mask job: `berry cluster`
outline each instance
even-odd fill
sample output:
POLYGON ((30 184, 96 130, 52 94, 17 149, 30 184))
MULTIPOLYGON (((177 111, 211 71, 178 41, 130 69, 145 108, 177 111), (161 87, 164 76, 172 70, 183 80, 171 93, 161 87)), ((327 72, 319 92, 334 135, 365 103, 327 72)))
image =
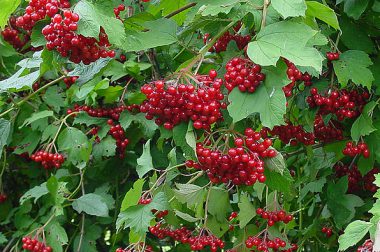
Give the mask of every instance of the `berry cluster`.
POLYGON ((211 182, 216 183, 226 183, 231 182, 235 185, 239 185, 243 184, 248 185, 252 185, 258 181, 262 183, 265 181, 264 168, 264 162, 261 158, 271 158, 276 156, 277 152, 273 149, 271 149, 272 143, 271 139, 262 139, 260 133, 256 132, 251 128, 247 128, 243 136, 234 139, 234 147, 230 147, 224 146, 223 151, 216 147, 210 142, 206 142, 204 146, 202 143, 197 143, 196 150, 198 162, 188 163, 188 166, 206 171, 211 182))
POLYGON ((341 55, 337 52, 333 53, 335 52, 328 52, 327 51, 326 56, 329 61, 339 60, 340 56, 341 55))
POLYGON ((261 218, 267 220, 267 224, 268 226, 272 226, 277 222, 282 222, 286 224, 293 220, 293 216, 290 214, 285 214, 287 213, 283 210, 275 211, 265 211, 265 210, 261 208, 257 208, 256 213, 261 216, 261 218))
POLYGON ((77 81, 78 77, 77 76, 73 76, 71 77, 67 77, 63 79, 63 80, 65 84, 67 89, 69 88, 77 81))
POLYGON ((357 155, 363 155, 364 158, 369 158, 370 154, 370 152, 366 143, 362 142, 358 143, 357 145, 354 143, 350 141, 348 142, 347 142, 345 147, 343 150, 343 154, 347 156, 354 157, 357 155))
POLYGON ((120 4, 119 6, 114 8, 113 10, 116 17, 116 18, 121 19, 120 17, 120 13, 126 9, 125 5, 124 4, 120 4))
POLYGON ((380 172, 380 169, 376 168, 371 169, 365 176, 362 176, 359 170, 358 169, 357 165, 353 164, 350 166, 342 163, 338 163, 334 165, 335 175, 335 176, 339 178, 347 175, 348 177, 348 192, 352 193, 362 191, 360 190, 368 191, 373 193, 377 191, 378 187, 372 183, 376 180, 374 175, 380 172))
POLYGON ((12 45, 14 49, 19 50, 20 50, 29 42, 30 38, 30 36, 26 34, 22 35, 22 33, 18 30, 11 27, 6 27, 2 32, 1 30, 1 34, 5 41, 12 45))
POLYGON ((311 109, 318 107, 319 109, 318 113, 323 115, 330 114, 330 113, 335 114, 340 122, 346 118, 356 118, 361 112, 364 106, 367 102, 369 98, 369 92, 365 91, 360 92, 357 90, 348 91, 347 89, 343 89, 339 91, 332 91, 325 96, 319 94, 317 88, 313 88, 309 91, 311 95, 307 97, 307 101, 311 109))
MULTIPOLYGON (((210 49, 209 51, 218 53, 226 51, 229 43, 232 41, 235 41, 237 46, 240 50, 244 49, 251 40, 251 36, 247 35, 243 36, 239 34, 232 34, 228 31, 222 35, 217 41, 210 49)), ((205 44, 207 44, 210 40, 210 34, 206 33, 203 38, 204 45, 205 44)))
POLYGON ((368 239, 370 240, 366 240, 359 248, 358 246, 357 252, 373 252, 373 245, 374 245, 372 240, 368 239))
POLYGON ((314 124, 314 132, 315 138, 322 142, 326 143, 334 141, 338 141, 343 140, 343 125, 337 121, 335 120, 330 120, 326 125, 323 119, 322 115, 318 115, 315 117, 314 124))
POLYGON ((199 129, 210 129, 210 125, 222 119, 221 109, 226 108, 226 104, 222 103, 224 96, 221 92, 222 80, 216 78, 216 72, 211 70, 209 76, 195 76, 197 82, 197 88, 191 84, 180 84, 166 83, 163 81, 156 81, 152 83, 144 85, 140 90, 148 97, 140 107, 141 112, 145 113, 148 120, 155 119, 156 125, 162 125, 167 129, 171 129, 178 124, 182 122, 186 122, 192 119, 194 128, 199 129))
POLYGON ((173 229, 161 227, 160 223, 157 224, 149 228, 150 233, 159 238, 159 239, 163 239, 169 237, 176 241, 180 242, 184 244, 189 244, 192 251, 202 250, 206 247, 210 247, 209 248, 211 252, 215 252, 219 249, 223 249, 225 245, 223 241, 215 236, 211 234, 209 234, 203 230, 199 231, 199 235, 194 236, 192 231, 189 230, 185 227, 180 227, 182 228, 171 230, 173 229))
POLYGON ((264 237, 265 238, 261 238, 256 236, 249 236, 245 242, 246 247, 250 249, 251 248, 255 247, 259 251, 264 251, 266 252, 270 250, 268 249, 278 250, 286 247, 286 242, 283 240, 279 238, 270 239, 266 234, 264 237))
POLYGON ((62 14, 55 14, 51 23, 42 29, 42 33, 47 41, 48 41, 46 46, 49 51, 55 49, 64 57, 69 57, 70 60, 75 63, 80 63, 81 61, 85 64, 89 64, 101 58, 114 57, 116 52, 107 48, 111 45, 109 44, 108 37, 103 28, 100 29, 99 40, 98 42, 95 38, 86 37, 82 35, 79 35, 75 32, 78 28, 79 15, 68 10, 67 10, 62 14))
POLYGON ((113 121, 110 119, 108 122, 108 123, 111 127, 110 128, 109 133, 116 141, 116 147, 117 145, 116 151, 121 159, 125 157, 125 150, 129 142, 129 141, 126 137, 126 135, 125 130, 120 126, 122 125, 118 124, 115 125, 113 121))
POLYGON ((53 153, 45 151, 37 151, 37 152, 31 155, 30 157, 34 162, 41 163, 44 168, 47 169, 52 169, 54 168, 59 169, 63 163, 64 163, 65 159, 63 155, 58 153, 53 153))
POLYGON ((261 66, 252 62, 248 59, 242 58, 232 58, 226 65, 226 74, 224 75, 225 81, 225 86, 230 93, 237 86, 241 92, 246 92, 253 93, 265 78, 265 74, 261 73, 261 66))
POLYGON ((37 240, 38 239, 33 239, 29 237, 23 237, 22 240, 23 245, 22 246, 23 249, 33 252, 52 252, 53 250, 50 246, 46 246, 46 244, 37 240))
POLYGON ((230 222, 229 229, 231 231, 235 230, 234 229, 234 225, 231 223, 235 221, 238 216, 238 213, 236 212, 232 212, 229 217, 228 220, 230 222))
POLYGON ((0 204, 5 202, 7 199, 7 195, 3 193, 0 193, 0 204))
POLYGON ((321 232, 324 233, 327 238, 331 237, 333 233, 331 228, 329 227, 322 227, 321 232))
POLYGON ((268 128, 263 128, 261 132, 267 131, 270 135, 274 136, 278 136, 278 137, 283 143, 287 144, 296 145, 300 143, 304 144, 305 145, 311 145, 315 143, 315 136, 314 134, 310 132, 306 132, 302 126, 300 125, 297 126, 292 124, 293 123, 289 123, 285 125, 276 126, 271 130, 268 128))
POLYGON ((21 28, 25 30, 32 30, 32 29, 38 21, 44 19, 46 15, 52 18, 55 14, 57 14, 60 9, 70 8, 70 1, 66 0, 30 0, 28 5, 25 10, 25 14, 17 18, 16 23, 17 27, 21 28))
POLYGON ((284 60, 287 65, 287 75, 289 79, 291 82, 283 88, 283 91, 286 97, 289 97, 293 95, 293 89, 298 80, 304 82, 305 87, 306 86, 312 86, 311 77, 308 73, 303 73, 291 62, 285 59, 286 60, 284 60))
POLYGON ((94 117, 105 117, 111 119, 110 124, 112 120, 119 120, 120 116, 120 115, 123 111, 127 110, 132 112, 133 111, 139 110, 139 105, 135 105, 123 106, 125 105, 115 107, 107 108, 96 108, 84 105, 84 106, 79 105, 75 104, 73 109, 71 109, 67 110, 67 114, 70 114, 74 112, 78 112, 82 111, 86 112, 89 116, 94 117))

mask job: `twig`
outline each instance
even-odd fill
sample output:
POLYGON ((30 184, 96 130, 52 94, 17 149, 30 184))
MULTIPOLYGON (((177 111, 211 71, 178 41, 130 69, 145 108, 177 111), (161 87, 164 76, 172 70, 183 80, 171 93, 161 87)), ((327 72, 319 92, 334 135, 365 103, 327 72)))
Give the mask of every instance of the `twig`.
POLYGON ((264 2, 262 12, 262 16, 261 29, 263 29, 265 27, 266 23, 267 9, 270 4, 270 0, 264 0, 264 2))
MULTIPOLYGON (((77 252, 80 252, 81 250, 82 243, 84 235, 85 221, 85 215, 83 212, 82 217, 82 221, 81 226, 80 237, 78 245, 77 252)), ((85 195, 85 191, 83 181, 82 181, 81 185, 82 195, 85 195)), ((83 174, 82 170, 80 170, 81 178, 83 177, 83 174)))
POLYGON ((211 192, 211 190, 213 185, 211 182, 207 195, 205 205, 205 209, 204 224, 203 226, 206 227, 208 216, 208 207, 209 199, 211 192))
POLYGON ((0 117, 2 117, 4 116, 15 109, 17 107, 19 107, 32 98, 37 94, 44 90, 50 86, 60 81, 66 77, 67 76, 61 76, 61 77, 48 83, 37 90, 26 97, 22 100, 16 103, 15 106, 13 106, 7 110, 0 114, 0 117))
POLYGON ((165 16, 165 18, 170 18, 186 10, 195 6, 196 5, 198 4, 196 3, 191 3, 189 4, 184 6, 175 11, 174 11, 171 13, 165 16))
POLYGON ((124 99, 125 95, 127 91, 127 89, 129 85, 134 79, 135 78, 131 78, 126 84, 126 86, 125 86, 122 94, 120 98, 120 100, 125 106, 124 99))

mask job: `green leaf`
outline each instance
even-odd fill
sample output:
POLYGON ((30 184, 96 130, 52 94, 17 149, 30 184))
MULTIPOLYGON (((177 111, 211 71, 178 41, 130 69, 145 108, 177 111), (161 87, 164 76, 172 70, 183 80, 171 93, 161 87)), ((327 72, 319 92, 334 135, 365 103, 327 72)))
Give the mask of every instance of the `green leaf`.
POLYGON ((350 247, 355 245, 367 234, 369 230, 374 224, 372 223, 359 220, 356 220, 348 225, 344 231, 344 234, 341 235, 338 240, 339 244, 339 250, 341 251, 345 251, 350 247))
POLYGON ((88 65, 82 64, 84 63, 76 64, 74 70, 69 73, 68 76, 77 76, 79 77, 76 82, 76 84, 81 85, 89 81, 94 78, 93 77, 101 72, 101 70, 105 68, 111 60, 110 58, 102 58, 88 65))
POLYGON ((92 125, 102 126, 106 124, 107 123, 107 119, 105 118, 94 117, 90 116, 85 112, 81 112, 77 114, 76 113, 73 124, 84 124, 87 126, 94 126, 92 125))
POLYGON ((4 234, 1 232, 0 233, 0 245, 4 244, 8 241, 4 234))
POLYGON ((145 181, 144 179, 139 179, 135 181, 132 188, 126 193, 122 202, 120 210, 122 212, 129 208, 129 207, 137 205, 142 193, 142 191, 145 181))
POLYGON ((349 80, 352 80, 355 84, 359 85, 360 84, 370 89, 374 78, 372 72, 368 68, 372 63, 372 62, 368 55, 364 51, 349 50, 341 54, 339 60, 333 62, 334 69, 338 79, 339 83, 344 87, 347 85, 349 80))
POLYGON ((282 57, 286 58, 292 62, 297 66, 311 67, 316 71, 320 73, 322 70, 322 63, 323 59, 320 53, 308 43, 317 33, 317 32, 305 24, 291 21, 281 21, 267 26, 258 33, 256 41, 249 43, 247 53, 250 59, 256 63, 265 66, 276 65, 277 61, 282 57))
POLYGON ((312 17, 316 18, 324 22, 332 27, 336 29, 340 29, 338 20, 336 15, 333 9, 332 9, 328 6, 318 2, 314 1, 307 1, 306 4, 307 6, 306 15, 312 17))
POLYGON ((45 93, 42 97, 44 102, 49 106, 51 106, 54 110, 54 111, 58 113, 60 110, 60 108, 65 106, 64 99, 62 96, 62 93, 60 93, 58 87, 56 86, 52 86, 47 89, 45 93))
POLYGON ((79 213, 85 212, 87 214, 102 217, 108 217, 109 210, 107 205, 104 201, 103 197, 99 195, 93 193, 89 193, 84 195, 77 199, 73 201, 72 205, 73 209, 77 211, 79 213))
POLYGON ((268 170, 270 169, 265 169, 265 172, 264 172, 266 179, 265 183, 269 188, 273 190, 277 190, 284 193, 284 195, 288 197, 292 197, 294 194, 293 179, 287 169, 284 170, 283 174, 273 171, 268 170))
POLYGON ((322 190, 324 186, 326 183, 326 178, 322 177, 321 179, 313 181, 307 184, 302 188, 300 192, 300 196, 298 201, 301 202, 303 198, 307 195, 307 193, 311 192, 313 193, 322 192, 322 190))
POLYGON ((276 125, 280 125, 284 123, 283 115, 286 113, 286 98, 281 88, 290 83, 286 74, 287 67, 285 63, 281 61, 278 63, 277 67, 267 67, 262 70, 267 75, 263 85, 262 83, 255 92, 251 94, 249 93, 242 93, 236 87, 228 96, 230 103, 227 109, 234 122, 237 122, 248 117, 250 115, 254 113, 260 113, 260 118, 264 126, 271 128, 276 125))
POLYGON ((285 19, 288 17, 292 17, 303 16, 305 15, 306 8, 307 8, 304 0, 272 0, 271 3, 274 9, 285 19))
POLYGON ((132 114, 128 111, 123 111, 120 116, 120 120, 119 120, 121 125, 124 129, 128 129, 132 123, 137 123, 141 128, 143 130, 144 136, 148 137, 152 137, 157 129, 159 127, 154 123, 152 123, 152 121, 146 119, 144 115, 140 113, 135 115, 132 114))
POLYGON ((140 178, 144 177, 143 176, 154 168, 150 148, 150 144, 151 140, 150 139, 144 144, 143 148, 143 152, 141 156, 137 159, 137 165, 136 170, 140 178))
POLYGON ((174 190, 174 193, 177 200, 182 203, 186 203, 188 207, 195 207, 198 205, 203 204, 203 203, 205 199, 206 193, 205 189, 199 186, 191 184, 178 184, 177 182, 176 187, 179 189, 174 190))
POLYGON ((367 7, 369 2, 369 0, 342 0, 344 3, 344 12, 349 16, 355 19, 355 20, 359 19, 362 14, 363 14, 367 7))
POLYGON ((181 212, 177 210, 174 210, 175 215, 188 222, 196 222, 200 220, 199 218, 196 218, 186 213, 181 212))
POLYGON ((102 235, 102 230, 103 229, 96 225, 86 221, 85 224, 84 234, 82 238, 80 234, 79 234, 75 237, 72 251, 81 252, 98 252, 98 248, 96 246, 97 242, 96 242, 102 235), (79 248, 79 243, 81 243, 81 248, 79 248))
POLYGON ((5 27, 7 24, 8 20, 11 15, 17 8, 20 5, 21 1, 22 0, 2 0, 1 3, 1 9, 2 7, 0 14, 0 28, 5 28, 5 27))
POLYGON ((93 147, 93 153, 92 153, 95 159, 100 159, 103 157, 108 157, 115 156, 116 150, 116 140, 112 137, 111 136, 107 136, 107 137, 101 140, 100 143, 96 143, 93 147))
POLYGON ((105 13, 106 7, 102 6, 100 2, 94 4, 84 0, 75 5, 74 12, 77 13, 80 17, 78 24, 78 34, 88 37, 99 38, 100 28, 102 27, 107 35, 110 42, 118 47, 123 47, 126 38, 125 34, 125 30, 122 22, 114 17, 113 12, 110 16, 109 13, 105 13))
POLYGON ((25 68, 22 68, 13 75, 7 79, 0 81, 0 93, 7 90, 21 90, 31 88, 33 84, 37 81, 40 75, 40 71, 33 71, 35 72, 25 74, 25 68))
POLYGON ((265 159, 265 168, 269 169, 269 170, 277 172, 281 174, 283 174, 283 172, 286 168, 286 165, 285 160, 281 153, 277 152, 277 155, 274 157, 265 159))
POLYGON ((2 152, 3 147, 7 144, 10 134, 11 128, 11 124, 9 121, 2 118, 0 118, 0 158, 2 157, 3 151, 2 152))
POLYGON ((128 52, 131 51, 140 51, 161 46, 168 45, 178 42, 177 35, 177 25, 174 20, 162 18, 152 21, 146 21, 143 25, 147 31, 139 32, 133 31, 129 31, 123 45, 119 46, 124 50, 128 52))
POLYGON ((239 225, 240 229, 241 229, 245 228, 248 223, 256 216, 256 210, 252 203, 251 202, 248 195, 247 194, 243 194, 240 196, 240 200, 238 204, 239 209, 239 213, 237 218, 239 221, 239 225))
POLYGON ((45 195, 49 193, 49 190, 47 189, 46 182, 45 182, 41 184, 41 185, 33 187, 23 194, 23 195, 20 199, 20 204, 23 205, 25 201, 34 198, 34 203, 36 203, 38 199, 45 195))
POLYGON ((224 189, 216 187, 212 187, 208 198, 208 212, 212 215, 217 219, 217 221, 221 222, 225 221, 227 212, 232 210, 230 209, 232 209, 230 204, 228 191, 224 189))
MULTIPOLYGON (((369 54, 375 51, 375 46, 373 42, 366 32, 363 28, 361 24, 358 24, 354 22, 350 19, 346 17, 341 17, 339 21, 340 22, 340 26, 342 31, 341 40, 345 46, 352 50, 358 50, 363 51, 369 54)), ((374 74, 377 72, 373 72, 374 74)))
POLYGON ((32 123, 36 121, 44 118, 53 116, 54 114, 54 112, 53 111, 43 110, 45 111, 41 111, 33 113, 29 118, 24 121, 24 123, 19 127, 21 128, 27 126, 32 123))
POLYGON ((241 1, 237 0, 213 0, 215 1, 207 0, 198 0, 199 3, 202 4, 199 9, 199 13, 203 16, 215 16, 221 13, 227 14, 241 1))
POLYGON ((342 178, 335 184, 331 182, 328 184, 327 191, 327 206, 332 215, 337 227, 341 229, 344 225, 349 223, 355 215, 355 208, 363 205, 364 203, 361 198, 355 195, 346 194, 348 187, 348 181, 347 176, 342 178))
POLYGON ((51 246, 54 252, 61 252, 63 251, 62 246, 67 244, 68 242, 68 238, 67 234, 65 230, 57 221, 52 221, 46 228, 47 232, 46 233, 46 239, 47 243, 51 246))
POLYGON ((167 210, 169 207, 166 196, 163 192, 160 192, 156 195, 155 195, 151 203, 146 205, 138 205, 132 206, 120 213, 116 222, 116 227, 119 231, 122 227, 127 228, 131 228, 136 234, 143 235, 147 232, 150 225, 151 220, 155 218, 151 211, 154 209, 160 211, 167 210))
MULTIPOLYGON (((181 124, 177 125, 173 128, 173 137, 175 144, 181 148, 184 153, 186 158, 189 159, 195 159, 195 149, 191 146, 189 144, 193 145, 193 141, 192 139, 194 135, 190 135, 193 134, 191 128, 189 132, 189 128, 190 126, 186 123, 182 122, 181 124)), ((191 123, 193 122, 188 122, 191 123)))
POLYGON ((373 126, 372 120, 369 116, 363 113, 355 120, 355 121, 352 126, 351 131, 351 136, 354 141, 358 141, 360 137, 360 136, 364 136, 368 135, 377 129, 373 126))

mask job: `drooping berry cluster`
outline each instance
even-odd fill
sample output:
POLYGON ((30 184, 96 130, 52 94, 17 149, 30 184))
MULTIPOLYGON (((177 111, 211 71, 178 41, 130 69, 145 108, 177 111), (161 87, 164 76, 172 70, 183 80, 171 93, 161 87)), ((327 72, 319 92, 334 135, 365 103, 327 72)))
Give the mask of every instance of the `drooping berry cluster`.
POLYGON ((338 163, 334 165, 335 175, 336 177, 340 178, 346 176, 348 176, 348 192, 353 193, 363 191, 361 190, 372 192, 372 193, 376 192, 378 188, 377 187, 373 182, 375 181, 375 177, 374 175, 379 173, 380 169, 376 168, 371 169, 365 176, 362 176, 359 170, 358 169, 357 165, 353 164, 352 165, 348 164, 338 163))
POLYGON ((243 136, 235 139, 234 142, 234 147, 225 146, 221 149, 210 142, 205 143, 205 146, 201 143, 197 143, 196 150, 198 162, 187 164, 195 168, 206 172, 210 180, 214 183, 226 183, 231 182, 235 185, 239 185, 243 184, 248 185, 252 185, 258 181, 262 183, 265 181, 264 168, 264 163, 263 158, 271 158, 276 156, 277 152, 273 149, 271 149, 272 143, 271 139, 262 139, 260 133, 255 132, 252 128, 247 128, 243 136))
POLYGON ((109 133, 116 141, 116 147, 117 145, 116 151, 121 159, 125 157, 125 151, 127 146, 129 142, 129 139, 126 138, 126 134, 124 129, 122 128, 120 124, 114 124, 114 122, 110 119, 108 122, 108 123, 111 127, 110 128, 109 133))
MULTIPOLYGON (((237 46, 240 50, 244 49, 251 40, 251 36, 250 35, 246 35, 244 36, 236 33, 232 34, 228 31, 222 35, 217 41, 210 49, 209 51, 218 53, 226 51, 229 43, 232 41, 235 41, 237 46)), ((203 38, 204 45, 205 44, 206 44, 211 40, 210 38, 210 34, 206 33, 203 38)))
POLYGON ((369 158, 370 154, 370 152, 366 143, 364 142, 359 142, 357 145, 353 142, 349 141, 350 142, 347 142, 345 147, 343 150, 343 154, 347 156, 354 157, 358 155, 363 155, 364 158, 369 158))
POLYGON ((359 248, 358 246, 357 252, 373 252, 373 245, 374 245, 373 241, 369 239, 370 240, 366 240, 359 248))
POLYGON ((66 0, 30 0, 28 5, 25 10, 25 14, 17 18, 16 23, 17 26, 25 30, 32 30, 32 29, 38 21, 43 19, 47 16, 52 17, 57 14, 60 9, 70 8, 70 1, 66 0))
POLYGON ((251 248, 255 247, 259 251, 264 251, 266 252, 270 250, 268 249, 274 249, 272 250, 278 251, 278 250, 286 247, 286 242, 283 240, 277 237, 273 239, 271 239, 266 235, 262 238, 261 238, 257 236, 249 236, 245 242, 246 247, 250 249, 251 248))
POLYGON ((257 208, 256 213, 261 216, 261 218, 267 220, 267 224, 268 226, 272 226, 276 223, 278 222, 282 222, 286 224, 293 220, 293 216, 291 214, 287 214, 284 210, 274 211, 267 211, 261 208, 257 208))
POLYGON ((73 109, 71 109, 67 110, 67 114, 70 114, 74 112, 78 112, 82 111, 86 112, 89 116, 94 117, 103 117, 108 118, 114 120, 119 120, 120 116, 121 113, 126 110, 133 112, 134 111, 139 111, 139 105, 134 104, 126 106, 124 105, 114 107, 106 108, 102 107, 98 108, 87 106, 86 105, 82 106, 77 104, 75 104, 73 109))
POLYGON ((215 236, 209 233, 204 230, 201 230, 198 235, 194 235, 193 232, 185 227, 182 227, 178 229, 172 229, 168 227, 162 227, 161 223, 159 223, 149 228, 150 233, 160 239, 165 239, 163 238, 169 237, 176 241, 180 242, 184 244, 189 244, 192 251, 200 251, 209 246, 210 252, 216 252, 220 249, 223 249, 225 245, 223 241, 215 236))
POLYGON ((261 73, 261 66, 252 62, 248 59, 242 58, 232 58, 226 65, 226 74, 224 75, 225 81, 225 86, 230 93, 237 86, 241 92, 246 92, 253 93, 265 78, 265 74, 261 73))
POLYGON ((324 233, 327 238, 331 237, 333 233, 332 230, 332 228, 328 227, 322 227, 321 232, 324 233))
POLYGON ((339 52, 328 52, 327 51, 326 56, 329 61, 339 60, 340 56, 339 52))
POLYGON ((293 90, 297 82, 299 81, 303 82, 305 86, 312 86, 311 77, 308 73, 303 73, 291 62, 285 59, 286 60, 284 60, 287 65, 287 75, 290 81, 291 81, 289 84, 282 88, 284 93, 286 97, 289 97, 293 95, 293 90))
POLYGON ((22 240, 22 244, 23 242, 22 248, 28 251, 35 252, 51 252, 54 250, 49 246, 48 246, 43 242, 38 241, 37 239, 33 239, 29 237, 23 237, 22 240))
POLYGON ((354 90, 350 91, 346 89, 344 89, 337 91, 332 91, 325 96, 319 94, 317 88, 313 88, 309 91, 311 95, 306 98, 310 108, 319 108, 318 113, 322 115, 331 114, 335 114, 339 120, 343 120, 346 118, 355 118, 359 116, 364 106, 368 102, 369 96, 368 91, 362 91, 354 90))
POLYGON ((63 80, 65 84, 67 89, 71 87, 77 80, 78 78, 78 76, 74 76, 70 77, 67 77, 63 79, 63 80))
POLYGON ((31 155, 30 157, 34 162, 41 163, 42 166, 46 169, 52 169, 54 168, 59 169, 64 162, 65 161, 65 157, 61 154, 57 153, 53 153, 46 151, 37 151, 37 152, 31 155))
POLYGON ((221 92, 222 80, 217 78, 214 71, 210 71, 209 76, 195 76, 197 82, 197 88, 191 84, 174 84, 162 81, 156 81, 152 83, 144 85, 140 90, 148 97, 140 107, 141 112, 145 113, 148 120, 155 119, 156 125, 162 125, 167 129, 171 129, 178 124, 182 122, 186 122, 192 119, 194 128, 199 129, 204 129, 208 130, 212 124, 222 119, 221 109, 226 108, 226 104, 222 103, 224 96, 221 92))
POLYGON ((0 193, 0 203, 4 203, 7 199, 7 195, 4 193, 0 193))
POLYGON ((83 62, 85 64, 89 64, 101 58, 114 57, 116 53, 112 50, 108 50, 109 44, 108 37, 103 28, 100 29, 99 40, 98 42, 96 38, 86 37, 75 32, 78 28, 79 15, 68 10, 67 10, 62 14, 55 14, 51 23, 42 29, 42 33, 47 41, 48 41, 46 46, 49 51, 55 49, 64 57, 68 57, 72 62, 77 63, 83 62))

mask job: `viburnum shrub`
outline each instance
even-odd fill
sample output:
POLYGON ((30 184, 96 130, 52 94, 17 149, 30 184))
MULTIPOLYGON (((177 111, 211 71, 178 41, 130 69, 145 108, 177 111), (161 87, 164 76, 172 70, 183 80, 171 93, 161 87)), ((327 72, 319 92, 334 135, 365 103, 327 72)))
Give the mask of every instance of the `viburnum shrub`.
POLYGON ((1 2, 0 28, 0 251, 74 252, 136 252, 187 251, 224 252, 379 251, 380 145, 380 110, 379 2, 373 1, 256 0, 252 1, 96 0, 22 0, 1 2))

